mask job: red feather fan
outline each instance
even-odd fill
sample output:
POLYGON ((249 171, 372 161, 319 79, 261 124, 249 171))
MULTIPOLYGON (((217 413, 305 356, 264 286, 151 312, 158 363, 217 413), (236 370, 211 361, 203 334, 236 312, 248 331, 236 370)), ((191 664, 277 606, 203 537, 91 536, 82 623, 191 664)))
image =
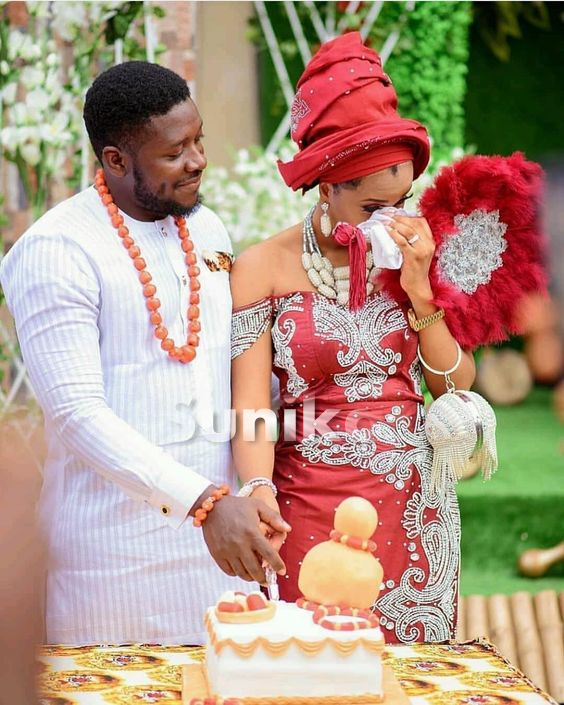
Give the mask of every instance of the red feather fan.
MULTIPOLYGON (((437 246, 430 271, 435 304, 445 309, 446 321, 452 334, 464 348, 473 349, 481 345, 503 342, 512 334, 519 334, 519 306, 523 296, 536 292, 546 293, 547 279, 544 263, 544 243, 540 223, 540 210, 544 173, 539 165, 525 159, 521 153, 515 153, 509 157, 493 156, 469 156, 441 170, 433 183, 422 195, 420 203, 421 213, 429 223, 437 246)), ((398 270, 385 270, 380 274, 384 287, 396 298, 404 301, 407 297, 400 287, 398 270)))

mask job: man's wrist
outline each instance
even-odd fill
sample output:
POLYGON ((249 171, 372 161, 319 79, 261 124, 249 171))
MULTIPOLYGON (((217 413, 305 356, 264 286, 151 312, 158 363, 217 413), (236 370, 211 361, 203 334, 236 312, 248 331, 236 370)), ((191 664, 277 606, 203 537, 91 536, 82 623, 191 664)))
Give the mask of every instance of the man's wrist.
POLYGON ((210 484, 198 498, 190 509, 188 513, 189 516, 194 517, 197 510, 201 507, 203 502, 209 497, 211 496, 214 491, 218 489, 214 484, 210 484))

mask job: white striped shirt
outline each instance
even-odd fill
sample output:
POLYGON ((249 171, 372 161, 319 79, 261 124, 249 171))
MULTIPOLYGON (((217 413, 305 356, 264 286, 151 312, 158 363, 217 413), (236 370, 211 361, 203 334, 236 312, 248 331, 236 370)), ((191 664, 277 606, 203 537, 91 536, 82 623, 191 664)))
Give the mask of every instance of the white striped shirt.
MULTIPOLYGON (((170 359, 154 336, 138 276, 94 188, 89 188, 50 210, 19 239, 0 264, 0 276, 32 384, 44 412, 48 450, 39 510, 50 550, 47 598, 47 637, 50 642, 70 644, 144 642, 163 643, 201 643, 203 639, 202 617, 205 608, 225 589, 240 589, 242 583, 223 574, 210 557, 201 532, 185 519, 190 508, 209 484, 235 483, 228 439, 219 442, 200 430, 191 439, 194 418, 201 428, 211 431, 211 413, 230 409, 230 327, 231 305, 228 272, 208 270, 201 257, 206 250, 231 252, 231 244, 222 222, 204 206, 187 219, 201 272, 201 340, 196 359, 187 366, 170 359)), ((162 304, 160 311, 171 338, 180 343, 185 340, 189 291, 184 259, 173 218, 142 223, 123 215, 151 273, 162 304)))

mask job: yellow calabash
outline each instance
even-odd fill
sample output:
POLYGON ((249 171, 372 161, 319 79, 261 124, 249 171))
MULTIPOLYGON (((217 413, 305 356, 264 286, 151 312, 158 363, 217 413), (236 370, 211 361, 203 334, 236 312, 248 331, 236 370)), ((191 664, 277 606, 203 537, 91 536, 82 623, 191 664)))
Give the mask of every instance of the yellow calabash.
POLYGON ((353 496, 342 501, 337 508, 335 513, 334 524, 335 529, 341 533, 365 539, 370 539, 377 527, 378 523, 378 515, 376 510, 371 503, 361 497, 353 496))
POLYGON ((305 599, 322 604, 334 605, 345 604, 351 607, 362 608, 370 608, 378 597, 383 576, 383 570, 378 560, 370 552, 355 550, 333 541, 328 541, 319 544, 311 549, 304 558, 299 575, 299 589, 305 599))

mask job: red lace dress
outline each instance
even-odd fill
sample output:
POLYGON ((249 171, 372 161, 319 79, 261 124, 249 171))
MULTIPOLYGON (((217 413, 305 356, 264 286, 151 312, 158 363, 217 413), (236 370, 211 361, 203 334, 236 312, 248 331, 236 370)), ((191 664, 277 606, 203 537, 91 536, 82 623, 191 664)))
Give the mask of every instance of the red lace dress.
POLYGON ((371 296, 361 310, 354 313, 317 293, 305 291, 262 300, 234 311, 232 350, 233 358, 247 350, 260 336, 270 331, 273 345, 273 370, 280 384, 280 434, 275 453, 274 476, 281 512, 293 529, 281 551, 288 574, 279 580, 281 599, 292 601, 299 597, 298 573, 304 554, 317 543, 328 539, 336 506, 348 496, 357 495, 368 499, 379 512, 379 525, 374 537, 385 577, 376 606, 388 642, 442 641, 454 637, 458 586, 460 526, 456 495, 452 487, 439 497, 428 491, 432 453, 424 434, 424 409, 420 386, 421 370, 416 354, 417 336, 408 325, 405 310, 382 291, 371 296))

